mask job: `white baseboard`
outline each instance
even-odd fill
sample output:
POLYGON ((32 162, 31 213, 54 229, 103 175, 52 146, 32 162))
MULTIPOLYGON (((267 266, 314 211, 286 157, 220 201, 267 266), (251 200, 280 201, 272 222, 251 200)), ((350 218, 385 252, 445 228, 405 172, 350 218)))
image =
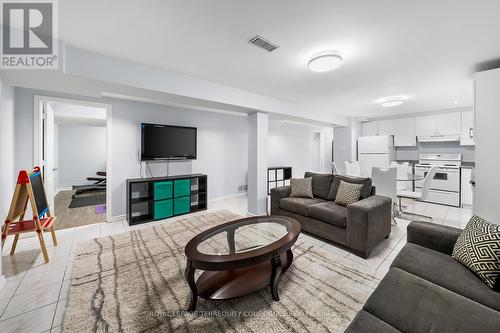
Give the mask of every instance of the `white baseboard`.
POLYGON ((126 219, 126 214, 124 214, 122 215, 112 216, 110 221, 106 221, 109 222, 115 222, 120 221, 126 219))
POLYGON ((55 191, 55 195, 57 195, 59 192, 64 191, 68 191, 72 190, 72 187, 60 187, 55 191))
POLYGON ((244 192, 231 194, 231 195, 222 196, 218 197, 210 198, 207 200, 210 202, 225 200, 229 199, 234 198, 240 197, 247 196, 247 192, 246 191, 244 192))
MULTIPOLYGON (((244 192, 236 193, 229 195, 212 198, 209 198, 208 200, 209 204, 215 202, 230 199, 234 198, 247 196, 247 192, 246 191, 244 192)), ((107 222, 115 222, 120 221, 126 219, 126 214, 121 214, 123 215, 112 216, 110 221, 107 222)))

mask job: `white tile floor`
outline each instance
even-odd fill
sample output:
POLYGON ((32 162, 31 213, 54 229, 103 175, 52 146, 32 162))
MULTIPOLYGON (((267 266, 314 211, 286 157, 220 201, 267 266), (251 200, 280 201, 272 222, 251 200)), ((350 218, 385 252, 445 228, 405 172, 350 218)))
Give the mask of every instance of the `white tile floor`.
MULTIPOLYGON (((124 232, 131 229, 125 221, 110 223, 103 223, 57 231, 59 245, 55 247, 51 246, 50 237, 46 236, 49 251, 50 263, 44 264, 37 241, 34 237, 20 238, 15 256, 8 255, 12 238, 8 239, 3 252, 3 273, 7 279, 7 284, 0 291, 0 332, 56 332, 60 330, 69 289, 69 282, 73 260, 77 243, 82 240, 124 232)), ((353 267, 360 265, 367 267, 382 276, 386 273, 397 254, 406 243, 406 227, 410 221, 398 220, 398 226, 393 226, 390 237, 373 250, 369 259, 365 260, 352 254, 347 250, 304 234, 300 236, 335 254, 343 264, 353 267)), ((433 216, 435 223, 463 228, 471 216, 471 210, 410 201, 406 201, 407 211, 433 216)), ((247 210, 246 197, 235 197, 211 203, 209 211, 227 209, 244 216, 247 210)), ((149 223, 131 228, 149 227, 149 223)), ((176 219, 169 219, 160 223, 170 223, 176 219)))

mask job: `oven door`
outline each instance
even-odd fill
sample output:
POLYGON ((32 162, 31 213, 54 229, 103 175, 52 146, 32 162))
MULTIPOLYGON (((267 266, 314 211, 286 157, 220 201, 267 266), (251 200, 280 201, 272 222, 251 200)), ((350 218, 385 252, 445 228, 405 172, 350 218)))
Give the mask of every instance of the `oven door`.
MULTIPOLYGON (((436 173, 431 184, 430 188, 433 189, 438 190, 455 192, 459 192, 460 182, 460 175, 459 168, 454 168, 440 167, 436 173)), ((425 177, 430 169, 430 167, 416 166, 415 169, 415 174, 420 175, 425 177)), ((421 188, 423 184, 423 181, 417 181, 414 187, 421 188)))

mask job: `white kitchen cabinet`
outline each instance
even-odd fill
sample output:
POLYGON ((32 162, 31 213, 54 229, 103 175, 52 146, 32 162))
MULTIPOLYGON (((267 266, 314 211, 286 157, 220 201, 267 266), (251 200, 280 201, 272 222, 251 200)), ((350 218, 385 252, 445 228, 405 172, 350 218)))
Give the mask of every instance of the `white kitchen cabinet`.
POLYGON ((396 147, 409 146, 416 146, 415 122, 415 118, 403 118, 399 119, 394 119, 394 144, 396 147))
POLYGON ((472 170, 471 168, 462 168, 461 171, 462 172, 461 177, 461 201, 462 207, 471 207, 473 203, 473 191, 472 186, 470 183, 471 178, 472 170))
POLYGON ((435 135, 436 133, 436 119, 434 115, 429 115, 431 116, 424 116, 416 117, 415 120, 415 130, 416 136, 428 136, 435 135))
POLYGON ((378 126, 377 121, 368 121, 370 122, 366 122, 362 123, 362 136, 374 136, 378 135, 378 126))
POLYGON ((415 130, 417 136, 449 135, 460 134, 461 130, 460 121, 460 113, 456 112, 454 113, 450 113, 434 115, 422 116, 415 118, 415 130))
POLYGON ((393 119, 390 119, 386 120, 379 120, 377 125, 378 127, 378 135, 394 135, 394 121, 393 119))
POLYGON ((460 134, 461 130, 460 121, 460 113, 456 112, 457 113, 450 113, 440 114, 435 116, 436 122, 436 134, 445 135, 460 134))
POLYGON ((473 111, 466 111, 461 113, 461 135, 460 144, 463 145, 475 145, 474 138, 474 116, 473 111))

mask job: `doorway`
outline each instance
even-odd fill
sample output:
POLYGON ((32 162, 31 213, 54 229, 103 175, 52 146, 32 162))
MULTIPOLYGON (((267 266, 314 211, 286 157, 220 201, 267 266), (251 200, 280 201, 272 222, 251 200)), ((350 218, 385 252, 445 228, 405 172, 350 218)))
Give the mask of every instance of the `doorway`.
POLYGON ((110 202, 109 146, 110 138, 109 123, 110 109, 108 105, 71 100, 42 97, 37 96, 35 103, 35 132, 35 161, 41 166, 50 209, 57 218, 56 229, 62 229, 109 221, 111 207, 110 202))
POLYGON ((324 151, 323 136, 321 131, 314 131, 313 134, 313 171, 318 173, 325 172, 324 167, 324 151))

